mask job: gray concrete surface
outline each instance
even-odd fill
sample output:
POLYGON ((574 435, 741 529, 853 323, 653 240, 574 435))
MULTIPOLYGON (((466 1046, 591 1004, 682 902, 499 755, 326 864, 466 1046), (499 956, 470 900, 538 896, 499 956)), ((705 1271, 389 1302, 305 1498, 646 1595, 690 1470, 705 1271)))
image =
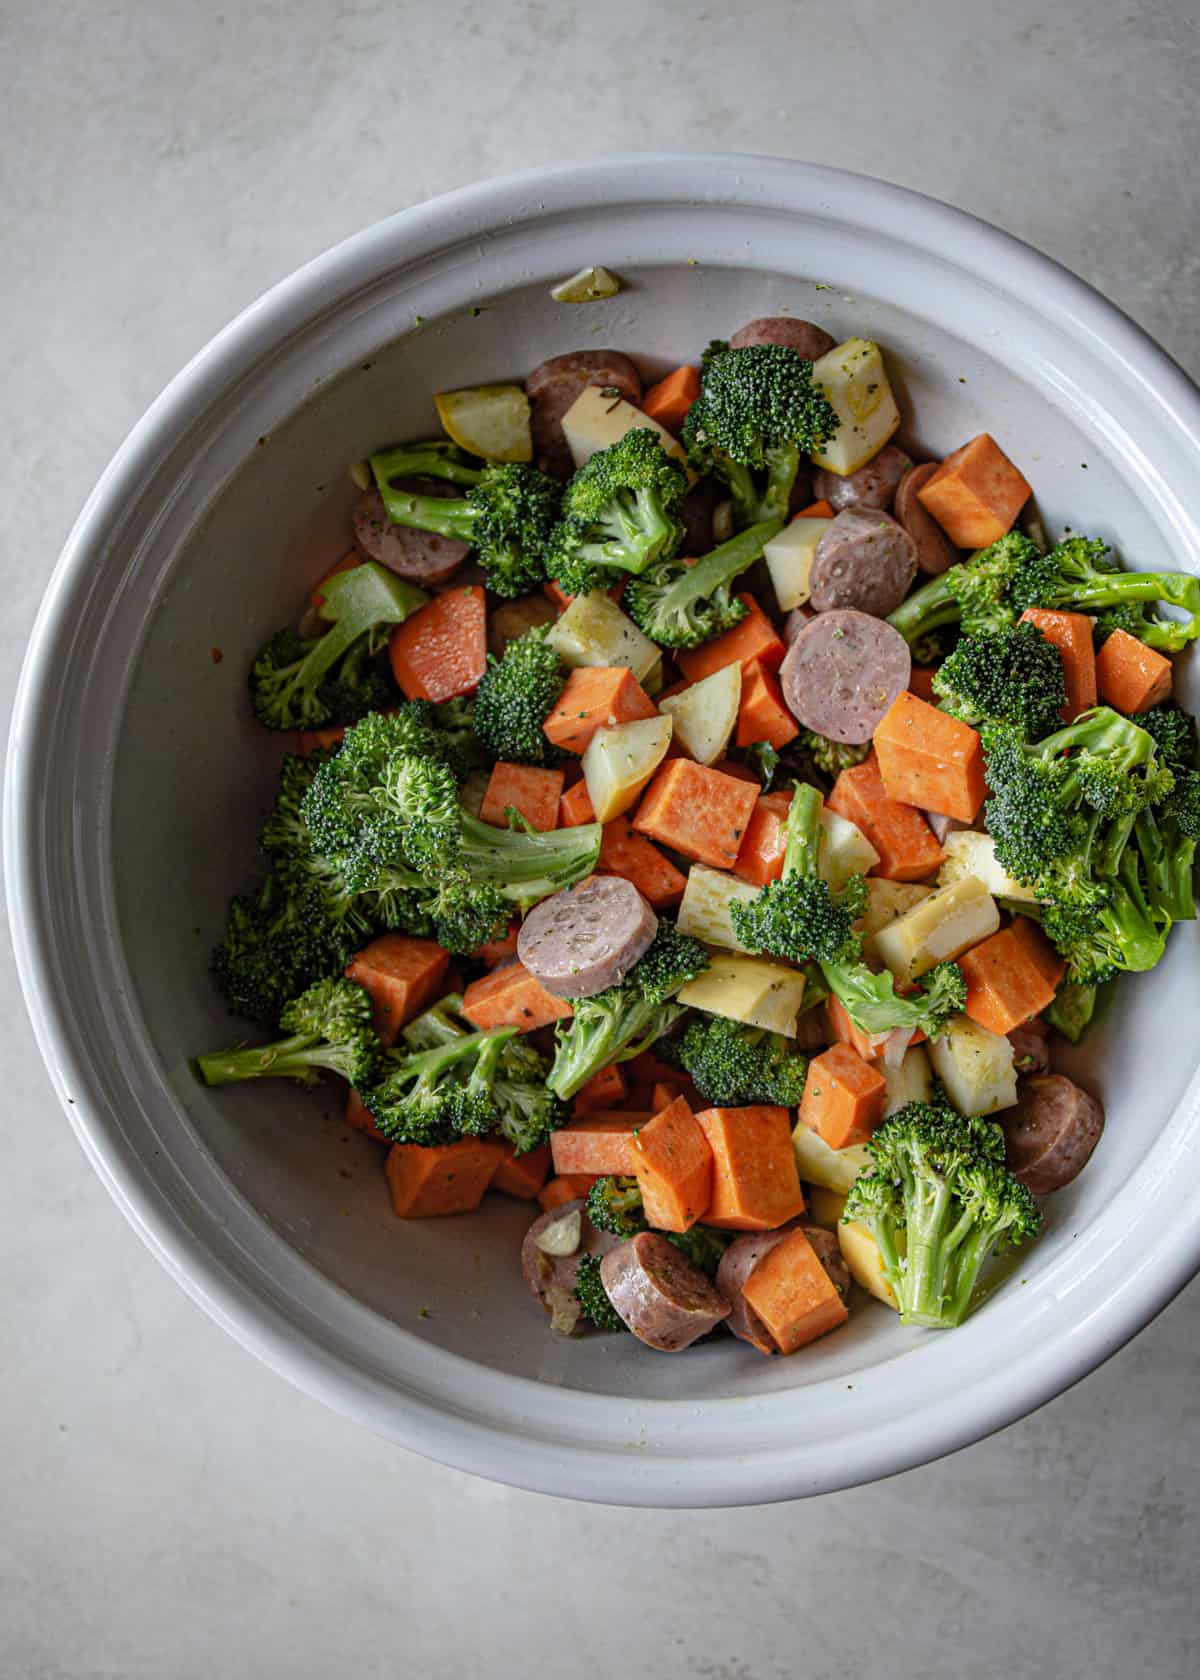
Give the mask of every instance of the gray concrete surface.
MULTIPOLYGON (((1075 1391, 992 1441, 889 1483, 802 1505, 710 1514, 627 1513, 513 1493, 437 1468, 377 1442, 291 1390, 226 1339, 170 1284, 113 1209, 51 1101, 7 960, 0 975, 0 1086, 8 1099, 0 1190, 0 1675, 5 1680, 210 1680, 210 1676, 409 1676, 453 1680, 543 1672, 648 1673, 705 1679, 1030 1680, 1040 1676, 1172 1680, 1200 1670, 1194 1578, 1200 1531, 1200 1295, 1194 1286, 1130 1347, 1075 1391)), ((494 171, 625 147, 738 148, 813 158, 880 174, 963 205, 1034 241, 1102 287, 1200 374, 1198 20, 1192 1, 877 0, 719 5, 614 0, 590 8, 535 0, 226 4, 192 0, 0 2, 0 386, 4 410, 0 698, 6 709, 38 596, 77 506, 114 447, 164 381, 231 315, 300 261, 377 216, 494 171)))

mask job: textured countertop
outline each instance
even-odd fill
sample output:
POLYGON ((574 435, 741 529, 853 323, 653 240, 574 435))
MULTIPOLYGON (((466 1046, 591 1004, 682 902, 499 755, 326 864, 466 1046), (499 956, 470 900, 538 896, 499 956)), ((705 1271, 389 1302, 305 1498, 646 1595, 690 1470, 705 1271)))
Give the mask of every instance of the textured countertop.
MULTIPOLYGON (((0 1085, 6 1093, 6 1168, 0 1178, 0 1438, 0 1677, 4 1680, 210 1680, 214 1676, 415 1676, 435 1680, 545 1673, 657 1673, 700 1680, 894 1680, 1175 1679, 1200 1670, 1194 1571, 1200 1536, 1200 1291, 1191 1289, 1105 1368, 1030 1419, 940 1464, 840 1496, 758 1510, 678 1514, 585 1507, 508 1490, 441 1469, 376 1440, 291 1389, 228 1339, 170 1283, 110 1203, 59 1113, 35 1052, 6 950, 0 973, 0 1085)), ((1052 9, 1032 0, 856 0, 712 6, 615 0, 589 8, 530 0, 227 4, 9 0, 0 10, 5 96, 0 111, 0 382, 5 410, 0 496, 4 511, 1 703, 6 713, 37 601, 78 505, 115 446, 160 387, 229 317, 303 260, 381 215, 493 172, 620 148, 734 149, 805 157, 884 176, 966 207, 1032 241, 1102 288, 1200 375, 1199 25, 1190 0, 1061 0, 1052 9)))

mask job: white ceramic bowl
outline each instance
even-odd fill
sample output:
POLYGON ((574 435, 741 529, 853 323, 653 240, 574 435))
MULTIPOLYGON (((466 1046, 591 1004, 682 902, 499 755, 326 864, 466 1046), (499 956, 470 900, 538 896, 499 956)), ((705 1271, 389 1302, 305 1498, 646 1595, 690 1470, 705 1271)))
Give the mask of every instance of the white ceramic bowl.
POLYGON ((375 1147, 337 1124, 335 1102, 273 1087, 204 1092, 188 1073, 187 1056, 238 1036, 205 972, 228 895, 253 877, 255 821, 269 795, 281 745, 251 725, 243 685, 249 656, 347 542, 348 463, 383 444, 434 430, 433 389, 521 375, 543 357, 582 345, 621 347, 657 373, 753 316, 785 311, 884 342, 916 443, 936 453, 987 427, 1032 477, 1046 519, 1109 536, 1134 565, 1200 568, 1200 396, 1141 331, 1083 284, 1031 249, 957 211, 878 182, 790 162, 737 157, 640 156, 539 171, 455 193, 368 229, 275 288, 205 349, 146 414, 91 495, 50 584, 22 677, 9 757, 6 826, 9 903, 24 986, 44 1056, 76 1132, 117 1202, 170 1272, 230 1332, 296 1383, 403 1445, 481 1474, 554 1493, 653 1506, 746 1503, 826 1491, 905 1468, 983 1436, 1068 1386, 1144 1325, 1200 1264, 1195 929, 1180 930, 1154 978, 1130 982, 1080 1060, 1108 1103, 1109 1129, 1087 1173, 1049 1205, 1046 1231, 1015 1278, 953 1335, 905 1332, 883 1308, 862 1306, 845 1329, 792 1359, 766 1362, 732 1340, 670 1360, 623 1338, 557 1339, 526 1294, 515 1261, 527 1208, 499 1204, 477 1218, 399 1223, 389 1210, 375 1147), (616 300, 579 308, 550 303, 550 282, 589 262, 609 263, 628 283, 616 300))

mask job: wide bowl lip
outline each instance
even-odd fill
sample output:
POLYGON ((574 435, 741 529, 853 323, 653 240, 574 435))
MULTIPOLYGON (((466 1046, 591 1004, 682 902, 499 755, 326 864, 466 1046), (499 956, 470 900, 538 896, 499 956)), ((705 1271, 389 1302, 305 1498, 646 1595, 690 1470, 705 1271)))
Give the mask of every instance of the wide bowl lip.
MULTIPOLYGON (((604 1449, 520 1436, 511 1420, 444 1408, 383 1382, 365 1363, 347 1360, 332 1329, 324 1339, 223 1260, 156 1190, 148 1162, 130 1159, 109 1134, 86 1064, 72 1045, 70 1015, 48 986, 47 935, 37 915, 35 750, 54 688, 53 652, 77 591, 114 518, 157 459, 237 380, 277 348, 293 330, 394 266, 398 244, 429 251, 528 211, 533 189, 539 217, 622 204, 753 204, 766 187, 859 225, 903 224, 905 238, 980 275, 1003 273, 1006 288, 1041 300, 1115 357, 1176 425, 1200 440, 1200 392, 1162 349, 1115 306, 1053 259, 970 214, 908 189, 821 165, 751 154, 624 153, 514 173, 445 194, 359 231, 270 288, 200 350, 135 425, 90 494, 61 553, 34 625, 15 697, 6 770, 4 829, 8 908, 20 980, 40 1050, 71 1125, 116 1204, 174 1278, 223 1328, 297 1386, 382 1434, 450 1465, 538 1491, 630 1504, 691 1506, 763 1502, 845 1487, 901 1471, 968 1445, 1054 1397, 1108 1357, 1165 1305, 1200 1267, 1200 1240, 1187 1220, 1158 1235, 1153 1266, 1143 1265, 1066 1334, 1014 1365, 966 1407, 943 1395, 923 1416, 906 1418, 902 1439, 876 1432, 841 1441, 829 1474, 790 1464, 772 1447, 708 1459, 634 1455, 618 1443, 604 1449)), ((645 1409, 734 1407, 739 1401, 695 1399, 681 1389, 680 1402, 647 1402, 645 1409)), ((627 1412, 626 1400, 575 1396, 591 1406, 627 1412)), ((543 1387, 531 1379, 505 1378, 512 1392, 543 1387)), ((1178 1111, 1194 1112, 1200 1095, 1195 1083, 1178 1111)), ((471 1363, 443 1353, 448 1368, 471 1363)))

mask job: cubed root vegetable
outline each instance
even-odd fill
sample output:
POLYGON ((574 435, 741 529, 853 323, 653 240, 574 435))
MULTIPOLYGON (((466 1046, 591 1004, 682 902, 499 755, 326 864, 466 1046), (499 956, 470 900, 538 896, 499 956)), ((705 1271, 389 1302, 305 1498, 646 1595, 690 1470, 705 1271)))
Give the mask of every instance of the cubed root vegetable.
POLYGON ((564 828, 583 825, 595 821, 595 814, 585 780, 581 779, 561 794, 559 803, 558 826, 564 828))
POLYGON ((642 1194, 644 1214, 648 1223, 658 1230, 684 1233, 704 1215, 710 1204, 713 1174, 713 1152, 688 1103, 680 1095, 635 1133, 632 1143, 633 1168, 642 1194))
POLYGON ((882 1260, 876 1241, 868 1226, 856 1220, 847 1224, 839 1222, 836 1227, 839 1245, 848 1270, 856 1283, 867 1292, 894 1310, 899 1311, 899 1304, 884 1272, 882 1260))
POLYGON ((794 1037, 806 983, 803 972, 766 958, 735 953, 714 952, 707 970, 684 986, 677 995, 678 1001, 686 1006, 794 1037))
POLYGON ((487 942, 473 954, 491 970, 517 957, 517 947, 518 925, 514 920, 509 926, 504 938, 487 942))
POLYGON ((568 1201, 585 1199, 592 1185, 600 1175, 590 1174, 558 1175, 550 1178, 537 1195, 538 1203, 546 1213, 568 1201))
MULTIPOLYGON (((584 389, 562 417, 562 427, 576 467, 580 468, 596 453, 616 442, 631 430, 649 428, 657 432, 664 449, 687 465, 686 452, 669 431, 645 411, 602 387, 591 386, 584 389)), ((696 476, 688 466, 689 481, 696 476)))
POLYGON ((982 745, 978 732, 962 721, 934 707, 910 692, 901 692, 875 729, 873 740, 879 771, 888 796, 905 804, 937 812, 969 823, 975 820, 986 794, 982 745))
POLYGON ((572 668, 621 666, 629 668, 638 680, 645 680, 661 659, 659 650, 620 609, 607 592, 594 591, 586 596, 572 597, 546 636, 548 644, 555 648, 566 665, 572 668))
POLYGON ((614 1063, 600 1070, 589 1079, 576 1095, 573 1106, 574 1113, 578 1116, 594 1110, 610 1110, 620 1106, 628 1097, 628 1083, 624 1068, 619 1064, 614 1063))
POLYGON ((690 869, 676 920, 680 931, 709 944, 728 950, 746 951, 732 927, 731 906, 734 902, 750 903, 758 897, 758 891, 751 884, 732 875, 697 863, 690 869))
POLYGON ((1097 701, 1097 672, 1092 620, 1085 614, 1029 608, 1021 614, 1021 621, 1034 624, 1045 639, 1057 647, 1062 658, 1066 701, 1061 713, 1064 722, 1071 722, 1081 713, 1094 707, 1097 701))
POLYGON ((347 1103, 344 1118, 347 1125, 353 1129, 361 1131, 372 1137, 375 1141, 386 1144, 390 1142, 377 1126, 372 1115, 356 1090, 352 1088, 348 1092, 347 1103))
POLYGON ((739 747, 765 741, 778 750, 799 736, 799 727, 784 702, 779 683, 775 676, 756 659, 744 668, 736 741, 739 747))
POLYGON ((944 1086, 952 1104, 961 1114, 984 1116, 1012 1107, 1017 1102, 1017 1087, 1012 1044, 1006 1036, 993 1033, 964 1014, 952 1017, 938 1037, 931 1042, 929 1051, 935 1073, 944 1086))
POLYGON ((685 364, 674 370, 645 392, 641 406, 643 413, 672 433, 679 432, 692 404, 700 394, 700 377, 697 367, 685 364))
POLYGON ((488 1187, 520 1200, 534 1200, 543 1188, 551 1167, 551 1151, 546 1144, 518 1156, 514 1153, 511 1145, 504 1144, 505 1153, 488 1187))
POLYGON ((584 753, 597 730, 655 716, 657 708, 630 670, 623 666, 588 666, 573 670, 544 725, 544 732, 550 741, 561 748, 580 754, 584 753))
POLYGON ((684 1092, 678 1084, 663 1082, 656 1082, 652 1088, 651 1105, 655 1115, 672 1104, 676 1100, 684 1096, 684 1092))
POLYGON ((485 671, 487 653, 485 592, 481 586, 453 587, 427 603, 392 632, 388 648, 394 677, 407 698, 439 702, 474 691, 485 671))
POLYGON ((695 1115, 713 1153, 712 1197, 705 1215, 705 1222, 720 1228, 739 1230, 766 1230, 783 1224, 803 1211, 804 1202, 791 1141, 788 1109, 762 1105, 739 1108, 710 1108, 695 1115))
POLYGON ((659 710, 672 717, 674 727, 673 744, 701 764, 712 766, 724 756, 737 721, 743 688, 742 670, 737 664, 731 664, 696 683, 678 685, 675 692, 659 695, 659 710))
POLYGON ((840 423, 830 439, 812 455, 819 466, 846 477, 877 455, 900 425, 900 414, 889 383, 879 345, 856 336, 829 350, 813 364, 812 377, 831 402, 840 423))
POLYGON ((743 1288, 744 1299, 766 1327, 782 1354, 790 1354, 845 1322, 850 1314, 805 1233, 796 1229, 775 1245, 752 1271, 743 1288))
POLYGON ((395 1043, 401 1028, 431 1003, 439 994, 449 966, 449 955, 435 941, 388 933, 374 940, 355 955, 345 970, 346 977, 362 986, 370 996, 375 1027, 382 1042, 389 1046, 395 1043))
POLYGON ((881 857, 873 873, 898 881, 919 881, 936 871, 944 855, 926 821, 914 807, 888 796, 874 753, 864 763, 841 771, 827 802, 828 807, 857 825, 881 857))
POLYGON ((777 670, 787 651, 772 622, 751 595, 744 593, 737 597, 748 609, 747 616, 727 631, 693 649, 678 652, 676 662, 689 682, 697 682, 728 665, 738 663, 744 671, 747 665, 756 660, 769 670, 777 670))
POLYGON ((1018 923, 997 933, 963 954, 958 961, 968 988, 964 1013, 995 1034, 1006 1034, 1041 1013, 1052 1001, 1066 966, 1042 934, 1028 922, 1018 918, 1018 923), (1035 939, 1045 948, 1040 953, 1032 947, 1035 939), (1018 924, 1029 931, 1017 932, 1018 924))
POLYGON ((554 1170, 557 1174, 626 1175, 633 1172, 632 1140, 634 1128, 647 1122, 651 1117, 648 1113, 631 1111, 623 1113, 596 1113, 572 1122, 552 1134, 551 1147, 554 1170))
POLYGON ((687 879, 654 844, 636 831, 627 816, 621 816, 604 825, 596 873, 618 876, 630 881, 656 910, 678 902, 685 890, 687 879))
POLYGON ((514 807, 536 831, 545 832, 556 828, 563 781, 563 771, 504 762, 499 762, 493 767, 479 812, 480 820, 502 828, 509 827, 508 807, 514 807))
POLYGON ((590 798, 597 820, 605 824, 619 816, 633 805, 665 757, 671 744, 672 720, 657 713, 654 717, 596 731, 583 757, 582 767, 590 798))
POLYGON ((551 995, 518 960, 499 967, 468 985, 463 995, 462 1015, 480 1030, 504 1026, 515 1026, 522 1032, 528 1032, 573 1015, 570 1002, 551 995))
POLYGON ((809 518, 817 518, 831 520, 835 517, 835 510, 827 499, 820 499, 808 505, 792 516, 793 520, 809 518))
POLYGON ((754 785, 686 760, 672 760, 663 765, 648 788, 633 823, 636 830, 696 860, 720 868, 729 868, 736 862, 745 831, 757 800, 754 785))
POLYGON ((886 1096, 886 1082, 878 1070, 846 1043, 837 1043, 810 1062, 799 1113, 800 1119, 835 1150, 866 1142, 883 1119, 886 1096))
POLYGON ((429 1147, 407 1144, 394 1144, 387 1155, 386 1172, 395 1213, 402 1218, 430 1217, 475 1211, 506 1154, 502 1143, 491 1139, 464 1138, 448 1145, 429 1147))
POLYGON ((1001 924, 998 907, 982 881, 977 876, 966 876, 929 894, 873 935, 873 949, 901 985, 908 985, 941 962, 955 960, 972 946, 994 934, 1001 924))
POLYGON ((1030 485, 989 434, 984 432, 947 457, 916 493, 921 504, 940 524, 953 544, 964 549, 977 549, 990 545, 1008 532, 1031 493, 1030 485))
POLYGON ((786 847, 785 825, 792 798, 792 794, 779 792, 760 795, 748 821, 738 855, 732 867, 735 874, 757 887, 781 878, 786 847))
POLYGON ((1106 704, 1127 715, 1144 711, 1166 700, 1172 692, 1173 669, 1171 660, 1124 631, 1117 629, 1109 635, 1096 657, 1095 672, 1098 698, 1106 704))

